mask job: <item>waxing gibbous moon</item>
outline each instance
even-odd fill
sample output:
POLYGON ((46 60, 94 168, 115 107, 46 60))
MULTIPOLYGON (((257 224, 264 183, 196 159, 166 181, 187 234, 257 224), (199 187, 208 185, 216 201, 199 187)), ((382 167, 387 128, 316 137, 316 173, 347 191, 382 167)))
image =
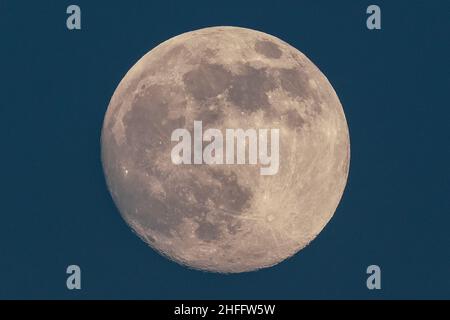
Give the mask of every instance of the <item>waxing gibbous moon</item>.
POLYGON ((350 148, 348 128, 341 104, 332 86, 321 72, 305 55, 282 40, 267 34, 249 29, 233 27, 212 27, 182 34, 166 41, 143 56, 126 74, 115 91, 105 115, 101 141, 103 166, 108 188, 124 220, 150 246, 170 259, 189 267, 208 271, 230 273, 250 271, 272 266, 293 255, 310 243, 322 230, 334 214, 343 193, 348 176, 350 148), (171 151, 175 143, 171 141, 171 133, 178 128, 185 128, 191 132, 194 121, 202 121, 203 129, 216 128, 224 132, 228 128, 279 128, 279 172, 274 175, 260 175, 258 165, 182 165, 174 165, 171 160, 171 151))

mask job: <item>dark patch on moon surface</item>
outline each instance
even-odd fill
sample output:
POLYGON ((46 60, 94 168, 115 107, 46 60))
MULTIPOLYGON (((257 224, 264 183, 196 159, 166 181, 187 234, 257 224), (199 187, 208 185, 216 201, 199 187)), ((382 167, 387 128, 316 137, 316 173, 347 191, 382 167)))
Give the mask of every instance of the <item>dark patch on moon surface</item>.
POLYGON ((257 41, 255 45, 255 51, 269 58, 277 59, 281 57, 282 56, 282 52, 274 42, 267 40, 260 40, 262 41, 257 41))
POLYGON ((252 112, 262 108, 266 108, 270 107, 267 95, 268 91, 275 88, 275 83, 267 73, 265 69, 260 69, 244 64, 242 73, 233 77, 229 94, 230 101, 236 105, 240 109, 244 111, 252 112))
MULTIPOLYGON (((219 182, 219 186, 211 191, 209 191, 215 198, 213 202, 218 205, 219 208, 223 206, 224 210, 234 215, 239 214, 243 210, 247 208, 252 196, 251 191, 243 186, 239 184, 238 178, 235 172, 227 173, 229 172, 222 172, 216 169, 217 170, 211 170, 211 177, 219 182)), ((203 191, 208 192, 208 190, 203 191)))
POLYGON ((183 79, 188 91, 198 100, 202 101, 216 96, 224 91, 229 86, 231 79, 231 73, 222 66, 218 64, 202 63, 195 69, 184 74, 183 79))
POLYGON ((178 102, 178 105, 175 105, 177 102, 169 98, 169 93, 177 89, 159 85, 153 85, 145 89, 145 95, 136 96, 134 101, 132 110, 127 113, 124 117, 124 125, 126 129, 126 135, 128 143, 141 149, 144 147, 150 148, 159 146, 161 141, 168 144, 173 128, 180 128, 185 126, 185 117, 181 112, 185 107, 185 101, 178 102), (178 109, 180 116, 175 119, 168 119, 169 105, 173 108, 178 109))
POLYGON ((281 87, 295 97, 304 97, 309 94, 311 90, 308 83, 308 77, 302 72, 296 69, 279 69, 280 75, 281 87))
POLYGON ((305 100, 309 100, 313 108, 308 110, 311 115, 319 114, 321 111, 321 106, 318 102, 322 100, 317 91, 317 90, 312 88, 309 82, 311 76, 307 75, 304 71, 296 69, 279 69, 281 87, 293 97, 301 98, 305 100))
POLYGON ((196 233, 199 238, 206 241, 210 241, 218 239, 220 236, 220 228, 215 224, 211 223, 207 221, 203 221, 196 230, 196 233))
POLYGON ((295 129, 302 128, 306 123, 305 119, 295 110, 291 110, 293 109, 290 110, 289 109, 285 115, 287 119, 287 124, 291 127, 295 129))
POLYGON ((349 152, 348 132, 342 108, 332 88, 318 72, 316 67, 293 48, 270 36, 249 29, 223 27, 203 29, 171 39, 144 56, 123 79, 110 102, 102 131, 102 162, 108 187, 121 214, 139 236, 155 249, 180 263, 203 270, 222 272, 243 272, 271 266, 287 258, 308 244, 331 218, 342 194, 348 172, 349 152), (245 124, 244 129, 277 127, 290 141, 280 141, 280 172, 273 176, 260 176, 253 165, 173 165, 170 159, 171 148, 175 145, 170 138, 174 129, 186 127, 192 134, 193 120, 203 120, 203 129, 212 128, 225 129, 224 122, 233 127, 245 124))

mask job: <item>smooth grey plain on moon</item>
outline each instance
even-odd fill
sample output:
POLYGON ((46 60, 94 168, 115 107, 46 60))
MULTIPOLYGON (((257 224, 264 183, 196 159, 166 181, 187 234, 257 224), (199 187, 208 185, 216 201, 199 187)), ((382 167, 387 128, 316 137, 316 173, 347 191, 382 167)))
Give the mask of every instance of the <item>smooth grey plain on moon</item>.
POLYGON ((327 79, 306 56, 288 44, 270 35, 249 29, 232 27, 214 27, 181 34, 157 46, 138 61, 123 78, 111 99, 104 121, 102 133, 102 161, 108 187, 121 214, 134 231, 149 245, 167 257, 189 267, 208 271, 230 273, 250 271, 274 265, 293 255, 307 245, 317 236, 332 217, 340 200, 347 180, 350 150, 348 128, 340 101, 327 79), (208 128, 216 128, 224 132, 226 128, 280 128, 280 167, 277 175, 259 175, 259 165, 175 165, 171 162, 171 150, 176 143, 171 141, 171 132, 177 128, 186 128, 193 134, 193 120, 203 120, 203 132, 208 128))

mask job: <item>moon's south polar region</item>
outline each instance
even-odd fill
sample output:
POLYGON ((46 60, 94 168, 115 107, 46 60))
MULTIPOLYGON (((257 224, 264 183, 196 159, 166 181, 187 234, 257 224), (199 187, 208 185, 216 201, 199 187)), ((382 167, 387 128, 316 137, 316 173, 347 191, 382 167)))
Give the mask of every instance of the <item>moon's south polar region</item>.
POLYGON ((185 33, 170 39, 150 51, 133 66, 121 81, 110 102, 104 121, 102 133, 102 161, 108 187, 121 214, 134 231, 153 248, 173 260, 193 268, 217 272, 245 272, 274 265, 298 252, 317 236, 334 214, 346 184, 349 165, 349 138, 347 124, 339 99, 327 79, 305 55, 279 39, 264 33, 248 29, 232 27, 213 27, 185 33), (194 120, 203 122, 203 132, 209 128, 215 128, 224 132, 228 128, 279 128, 279 172, 274 175, 260 175, 260 165, 239 164, 219 165, 176 165, 171 162, 171 151, 175 143, 171 141, 171 133, 178 128, 185 128, 192 133, 194 120))

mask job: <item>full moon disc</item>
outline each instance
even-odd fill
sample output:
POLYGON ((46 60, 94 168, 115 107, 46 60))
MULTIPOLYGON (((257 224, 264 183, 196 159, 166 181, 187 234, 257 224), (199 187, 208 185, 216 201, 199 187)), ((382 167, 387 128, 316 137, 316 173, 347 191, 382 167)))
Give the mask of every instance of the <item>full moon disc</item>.
POLYGON ((293 255, 307 245, 317 236, 332 217, 342 196, 348 176, 350 147, 348 129, 344 113, 337 95, 325 76, 306 56, 288 44, 273 36, 249 29, 233 27, 212 27, 182 34, 166 41, 147 53, 129 70, 116 89, 106 112, 101 139, 103 168, 109 190, 123 218, 140 237, 153 248, 172 260, 189 267, 208 271, 230 273, 250 271, 274 265, 293 255), (203 132, 210 128, 225 132, 228 128, 279 129, 279 168, 275 174, 260 175, 261 164, 175 164, 171 159, 171 151, 177 143, 171 140, 172 133, 179 128, 185 128, 192 134, 195 121, 202 121, 203 132))

